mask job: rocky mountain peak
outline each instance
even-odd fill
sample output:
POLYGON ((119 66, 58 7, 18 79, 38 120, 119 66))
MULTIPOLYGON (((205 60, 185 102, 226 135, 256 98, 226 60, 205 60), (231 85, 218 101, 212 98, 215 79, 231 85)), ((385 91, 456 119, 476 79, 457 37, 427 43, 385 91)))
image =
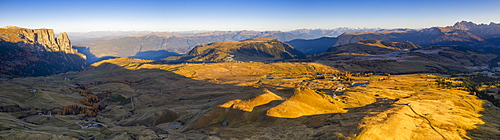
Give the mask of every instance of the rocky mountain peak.
POLYGON ((83 54, 79 54, 75 49, 73 49, 67 33, 63 32, 56 38, 53 29, 44 29, 46 28, 39 29, 28 29, 15 26, 7 26, 0 29, 0 38, 5 41, 15 43, 19 43, 21 42, 25 44, 30 44, 34 46, 31 48, 36 48, 40 51, 44 51, 59 52, 59 51, 71 54, 76 54, 85 57, 83 54), (33 47, 41 45, 43 47, 33 47))
POLYGON ((462 30, 468 30, 472 27, 478 25, 474 23, 469 21, 460 21, 462 22, 458 22, 453 25, 454 28, 462 30))
POLYGON ((72 50, 72 46, 68 36, 66 32, 62 32, 57 38, 57 44, 58 44, 60 48, 60 52, 61 51, 68 53, 76 53, 76 52, 73 48, 72 50))
POLYGON ((81 70, 88 66, 85 55, 77 52, 72 46, 67 34, 63 32, 56 38, 52 29, 29 29, 12 26, 7 26, 9 27, 0 28, 0 55, 0 78, 8 77, 31 76, 40 76, 51 75, 71 71, 81 70))

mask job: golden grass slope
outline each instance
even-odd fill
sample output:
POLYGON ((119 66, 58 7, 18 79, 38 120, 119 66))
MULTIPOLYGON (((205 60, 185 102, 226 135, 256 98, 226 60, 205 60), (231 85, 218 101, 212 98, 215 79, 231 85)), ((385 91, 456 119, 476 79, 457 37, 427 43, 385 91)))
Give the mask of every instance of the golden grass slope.
POLYGON ((358 44, 362 44, 366 45, 375 46, 388 49, 397 50, 410 50, 408 49, 404 49, 388 46, 387 46, 383 44, 382 44, 380 40, 376 40, 375 43, 370 43, 358 42, 358 44))
MULTIPOLYGON (((173 72, 180 75, 198 80, 221 84, 232 84, 238 86, 256 86, 269 85, 283 87, 295 87, 304 80, 314 79, 313 75, 320 73, 335 73, 339 71, 331 67, 317 63, 271 63, 267 64, 260 62, 233 62, 217 63, 195 64, 178 64, 174 65, 162 64, 149 64, 150 60, 146 60, 126 58, 118 58, 114 59, 111 59, 92 64, 92 66, 104 66, 103 64, 109 63, 123 67, 130 70, 151 69, 159 69, 173 72)), ((338 82, 332 81, 322 80, 324 88, 337 87, 338 82)), ((301 86, 306 86, 305 84, 301 86)))
POLYGON ((345 108, 342 103, 338 101, 334 101, 330 96, 326 95, 322 96, 314 90, 308 89, 296 88, 294 91, 295 94, 284 102, 272 108, 267 111, 266 115, 274 117, 285 118, 297 118, 303 116, 322 114, 337 113, 344 113, 348 111, 343 109, 345 108))
MULTIPOLYGON (((341 95, 334 98, 330 96, 322 96, 323 94, 314 90, 308 89, 298 88, 294 90, 294 95, 289 98, 283 98, 283 102, 267 110, 266 115, 279 118, 298 118, 306 116, 336 113, 344 113, 346 114, 355 113, 381 100, 395 100, 385 110, 381 111, 368 109, 367 114, 372 114, 364 117, 359 124, 360 133, 349 137, 349 139, 446 139, 469 139, 473 138, 469 132, 478 129, 482 131, 488 130, 491 135, 496 134, 500 134, 499 130, 491 130, 492 125, 487 128, 478 128, 478 125, 483 125, 486 121, 490 123, 496 123, 490 119, 486 119, 479 113, 484 110, 485 102, 470 94, 458 88, 442 88, 437 86, 434 81, 438 76, 422 74, 414 75, 395 75, 386 80, 371 80, 370 85, 351 87, 341 95)), ((238 109, 246 111, 252 111, 245 108, 253 108, 257 104, 249 104, 249 102, 259 102, 260 105, 270 100, 264 100, 258 101, 261 97, 257 97, 246 101, 234 100, 226 103, 220 107, 238 109)), ((374 76, 370 79, 377 79, 382 78, 382 76, 374 76)), ((355 80, 369 80, 364 78, 355 78, 355 80)), ((457 83, 460 81, 452 81, 457 83)))
MULTIPOLYGON (((500 111, 497 107, 484 107, 488 103, 482 100, 458 87, 439 87, 435 81, 439 76, 425 74, 395 75, 388 76, 376 75, 368 77, 352 77, 354 82, 369 81, 370 85, 360 86, 351 86, 335 98, 331 97, 331 92, 323 93, 318 90, 329 91, 342 83, 325 86, 333 81, 314 79, 312 75, 318 73, 339 72, 331 67, 315 63, 219 63, 166 65, 162 64, 148 64, 146 61, 122 58, 106 62, 119 65, 131 70, 150 69, 159 69, 173 72, 193 79, 222 85, 228 84, 247 88, 261 84, 269 89, 260 94, 244 95, 237 93, 231 94, 231 98, 219 104, 211 111, 197 119, 199 125, 192 128, 209 130, 215 134, 226 134, 221 138, 230 138, 239 134, 230 135, 229 132, 239 132, 239 130, 251 130, 259 131, 259 133, 244 133, 247 138, 253 135, 273 135, 263 131, 256 124, 265 124, 269 121, 274 124, 285 123, 303 129, 303 132, 315 132, 321 130, 321 133, 334 135, 338 134, 327 126, 318 125, 313 128, 302 127, 307 124, 303 119, 312 116, 330 115, 337 112, 342 116, 352 116, 363 115, 361 120, 343 118, 340 124, 347 123, 359 124, 358 129, 353 135, 342 135, 349 139, 467 139, 500 138, 500 133, 498 129, 500 120, 496 117, 500 111), (288 119, 273 122, 267 117, 288 119), (229 127, 221 127, 220 122, 229 122, 229 127), (284 90, 283 93, 274 91, 281 89, 295 89, 293 90, 284 90), (493 115, 484 114, 488 112, 493 115), (382 101, 391 101, 386 103, 382 101)), ((318 139, 328 139, 333 137, 318 137, 318 139)), ((460 83, 460 81, 453 81, 453 83, 460 83)), ((277 133, 290 133, 280 131, 277 133)))
POLYGON ((283 118, 297 118, 302 116, 333 113, 344 113, 348 111, 343 109, 343 104, 338 101, 334 101, 331 97, 326 95, 322 96, 314 90, 298 88, 294 90, 294 94, 291 98, 286 99, 277 95, 273 93, 268 90, 265 90, 265 93, 248 100, 242 101, 238 99, 227 102, 218 107, 238 109, 249 112, 252 112, 254 107, 267 104, 275 100, 285 100, 284 102, 274 107, 267 110, 266 115, 269 116, 283 118))
POLYGON ((440 88, 432 83, 435 76, 434 75, 403 75, 393 76, 388 80, 378 82, 374 82, 370 85, 365 87, 358 87, 353 91, 349 91, 348 94, 355 94, 362 97, 367 98, 367 96, 377 95, 379 97, 389 99, 399 99, 393 104, 393 108, 377 113, 373 116, 368 116, 363 119, 363 124, 359 127, 363 130, 355 139, 454 139, 471 138, 467 136, 467 131, 477 128, 477 124, 484 124, 479 112, 484 110, 483 107, 484 102, 473 95, 470 95, 465 91, 452 88, 440 88))
POLYGON ((228 108, 231 107, 235 109, 244 110, 242 111, 252 112, 254 108, 255 107, 266 104, 272 101, 277 100, 283 100, 283 98, 277 95, 266 89, 263 91, 266 93, 257 96, 254 98, 244 101, 238 100, 240 99, 230 101, 224 104, 219 106, 220 107, 228 108))

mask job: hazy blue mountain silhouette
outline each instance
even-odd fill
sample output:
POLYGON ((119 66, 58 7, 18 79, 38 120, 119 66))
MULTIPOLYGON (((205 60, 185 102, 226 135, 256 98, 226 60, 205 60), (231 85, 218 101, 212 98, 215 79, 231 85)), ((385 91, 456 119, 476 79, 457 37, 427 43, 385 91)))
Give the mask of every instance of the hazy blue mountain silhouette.
POLYGON ((93 63, 98 62, 104 60, 116 58, 117 58, 119 57, 109 56, 98 57, 96 56, 91 52, 89 47, 82 47, 76 46, 72 46, 72 48, 77 50, 80 53, 85 54, 87 58, 86 61, 89 63, 93 63))
POLYGON ((160 60, 167 57, 172 56, 178 56, 182 55, 174 52, 171 52, 163 50, 159 50, 157 51, 149 51, 139 52, 134 55, 135 56, 130 56, 129 58, 147 59, 152 60, 156 60, 154 61, 160 60))
POLYGON ((309 54, 316 54, 327 51, 327 50, 335 44, 337 40, 337 38, 333 37, 323 37, 321 38, 308 40, 306 39, 295 39, 285 43, 287 43, 294 47, 296 49, 304 53, 309 54))

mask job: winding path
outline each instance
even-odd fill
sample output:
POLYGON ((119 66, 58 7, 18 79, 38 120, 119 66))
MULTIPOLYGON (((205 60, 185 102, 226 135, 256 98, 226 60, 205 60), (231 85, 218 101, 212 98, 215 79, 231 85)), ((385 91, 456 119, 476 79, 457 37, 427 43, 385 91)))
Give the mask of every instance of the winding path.
POLYGON ((36 90, 34 93, 33 91, 34 97, 32 97, 26 100, 25 103, 29 102, 28 101, 33 99, 37 97, 36 90))
POLYGON ((429 124, 432 129, 436 132, 445 140, 447 140, 445 136, 444 138, 444 134, 443 136, 439 131, 438 132, 436 128, 435 130, 435 128, 432 124, 430 120, 426 117, 422 115, 417 113, 411 106, 412 105, 407 105, 409 108, 410 106, 410 108, 413 112, 414 113, 419 116, 425 119, 429 124))

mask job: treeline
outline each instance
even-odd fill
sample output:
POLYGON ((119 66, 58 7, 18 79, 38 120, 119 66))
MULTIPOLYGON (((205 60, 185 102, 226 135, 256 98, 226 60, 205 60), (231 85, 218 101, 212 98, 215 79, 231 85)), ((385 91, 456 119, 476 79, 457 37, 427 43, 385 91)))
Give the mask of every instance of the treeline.
POLYGON ((75 85, 79 86, 76 88, 69 88, 69 92, 66 88, 61 88, 61 91, 70 94, 75 92, 82 96, 86 97, 85 98, 80 100, 80 103, 87 106, 83 106, 75 104, 68 105, 62 108, 62 110, 56 108, 51 110, 47 111, 47 114, 53 114, 51 113, 62 115, 72 115, 85 114, 85 116, 90 117, 95 117, 99 111, 100 111, 106 107, 103 105, 99 105, 98 103, 103 100, 108 98, 112 94, 109 92, 105 92, 97 94, 96 94, 91 91, 85 89, 87 89, 96 85, 104 84, 109 83, 121 83, 130 86, 134 83, 140 82, 145 80, 135 81, 129 81, 113 80, 110 80, 106 81, 98 81, 85 85, 76 83, 76 81, 74 81, 75 85))
MULTIPOLYGON (((444 87, 454 86, 457 87, 463 87, 473 95, 477 96, 481 99, 483 99, 487 100, 491 102, 496 106, 500 106, 500 99, 496 99, 494 95, 489 95, 487 90, 480 90, 481 85, 488 85, 496 87, 500 87, 500 78, 498 77, 490 76, 482 74, 477 74, 475 75, 470 75, 466 77, 462 78, 462 83, 458 84, 449 84, 449 83, 439 79, 435 82, 438 82, 438 85, 444 85, 444 87)), ((500 94, 498 92, 494 94, 500 94)))
POLYGON ((76 104, 72 104, 64 107, 62 113, 64 115, 68 115, 72 114, 76 115, 81 114, 85 114, 85 116, 94 117, 98 114, 95 113, 99 110, 93 108, 91 109, 88 108, 84 106, 81 106, 76 104))
MULTIPOLYGON (((337 78, 333 78, 340 81, 351 81, 352 79, 352 77, 369 77, 375 74, 373 73, 367 72, 353 73, 346 71, 347 72, 342 72, 328 73, 322 74, 324 73, 317 73, 314 78, 317 79, 326 79, 330 78, 335 77, 337 78)), ((389 77, 391 75, 388 73, 387 73, 382 74, 389 77)), ((387 78, 383 78, 379 80, 384 80, 387 78)))
MULTIPOLYGON (((74 92, 78 92, 80 95, 86 97, 79 102, 85 105, 90 106, 90 108, 87 107, 74 104, 63 107, 62 113, 57 113, 63 115, 67 115, 74 114, 72 115, 84 114, 89 117, 93 117, 97 115, 96 111, 97 112, 106 107, 98 105, 98 102, 108 97, 110 93, 104 94, 104 96, 99 97, 95 95, 91 91, 85 90, 81 88, 70 88, 70 90, 74 92)), ((54 109, 53 112, 57 112, 54 109)))
POLYGON ((62 108, 62 110, 58 109, 54 109, 50 111, 47 111, 47 114, 53 114, 51 113, 62 115, 72 115, 85 114, 85 116, 90 117, 95 117, 99 111, 100 111, 106 107, 98 104, 101 100, 105 99, 110 96, 111 92, 106 92, 98 94, 97 95, 90 91, 82 89, 83 88, 70 88, 71 91, 79 93, 79 95, 83 96, 86 98, 80 100, 80 103, 87 106, 83 106, 75 104, 68 105, 62 108))

